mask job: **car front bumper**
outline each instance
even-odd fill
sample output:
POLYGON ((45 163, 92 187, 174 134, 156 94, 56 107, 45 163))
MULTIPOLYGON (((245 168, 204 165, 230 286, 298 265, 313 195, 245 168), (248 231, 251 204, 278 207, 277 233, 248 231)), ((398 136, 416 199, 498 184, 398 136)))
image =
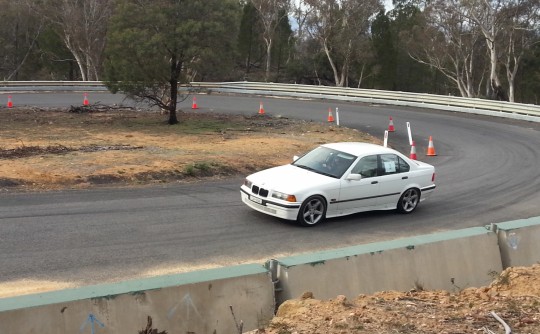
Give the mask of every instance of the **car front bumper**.
POLYGON ((246 205, 255 210, 269 215, 288 220, 296 220, 299 212, 300 204, 298 203, 283 204, 276 202, 251 194, 247 190, 242 187, 240 192, 242 200, 246 205))

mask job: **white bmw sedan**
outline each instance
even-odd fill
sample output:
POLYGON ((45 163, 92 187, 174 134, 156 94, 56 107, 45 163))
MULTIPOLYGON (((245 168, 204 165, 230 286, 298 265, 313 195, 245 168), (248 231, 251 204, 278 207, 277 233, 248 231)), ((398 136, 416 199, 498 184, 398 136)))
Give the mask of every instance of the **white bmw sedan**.
POLYGON ((397 210, 403 213, 410 213, 435 190, 435 167, 426 163, 410 159, 396 150, 374 144, 354 142, 342 142, 322 145, 300 157, 295 159, 293 163, 260 171, 248 176, 241 187, 241 197, 243 202, 254 210, 288 220, 295 220, 303 226, 312 226, 321 222, 326 218, 336 217, 371 210, 397 210))

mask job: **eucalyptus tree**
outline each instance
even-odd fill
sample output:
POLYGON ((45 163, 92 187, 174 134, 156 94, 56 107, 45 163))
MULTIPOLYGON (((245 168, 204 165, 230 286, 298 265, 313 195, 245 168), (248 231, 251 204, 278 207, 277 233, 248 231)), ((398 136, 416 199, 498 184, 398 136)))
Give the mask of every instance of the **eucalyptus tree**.
POLYGON ((417 62, 409 56, 409 51, 407 45, 408 38, 413 30, 422 27, 426 27, 426 22, 423 11, 425 5, 422 0, 393 0, 394 7, 386 14, 389 20, 388 24, 383 25, 384 29, 391 30, 382 34, 387 41, 375 44, 375 33, 374 29, 375 21, 372 27, 372 33, 377 54, 376 58, 382 68, 381 74, 393 78, 391 89, 395 90, 438 93, 447 94, 446 87, 448 80, 440 75, 437 71, 417 62), (394 57, 393 61, 390 57, 394 57))
POLYGON ((102 62, 105 43, 105 37, 109 20, 112 10, 114 0, 25 0, 37 15, 44 17, 62 39, 65 45, 69 50, 76 61, 83 81, 92 80, 100 80, 102 62))
POLYGON ((238 38, 238 52, 245 67, 245 76, 246 78, 255 62, 256 64, 263 59, 267 49, 265 48, 262 35, 264 30, 257 11, 251 2, 252 1, 247 1, 243 6, 242 15, 238 38))
POLYGON ((505 70, 508 86, 508 95, 509 101, 515 102, 515 90, 517 74, 523 58, 526 53, 531 50, 533 45, 539 43, 540 27, 540 0, 527 0, 525 1, 517 1, 509 3, 501 12, 502 19, 506 28, 501 31, 501 62, 505 70))
POLYGON ((291 14, 291 18, 296 26, 297 28, 295 32, 296 36, 295 36, 297 41, 303 41, 305 37, 304 35, 306 31, 305 27, 307 19, 310 15, 310 9, 304 5, 302 1, 292 1, 290 10, 291 14))
POLYGON ((527 44, 523 38, 525 35, 520 33, 529 30, 535 25, 537 30, 539 4, 539 0, 462 0, 465 14, 478 26, 484 37, 488 51, 490 67, 489 72, 489 85, 487 85, 487 90, 488 96, 496 99, 513 101, 515 72, 513 71, 519 64, 519 57, 516 57, 516 38, 527 44), (501 63, 507 68, 507 75, 509 91, 511 92, 509 97, 500 79, 500 71, 501 59, 506 59, 501 63))
POLYGON ((483 71, 479 71, 480 61, 476 54, 482 54, 484 44, 482 34, 473 20, 464 14, 463 4, 461 0, 433 0, 424 9, 424 14, 426 21, 425 25, 417 27, 409 42, 409 53, 412 58, 437 70, 450 80, 457 87, 462 97, 478 97, 483 79, 483 71))
POLYGON ((317 61, 321 49, 317 41, 307 33, 306 24, 307 20, 310 15, 310 8, 306 6, 300 1, 291 1, 290 19, 296 28, 293 32, 294 36, 294 43, 292 47, 295 51, 290 55, 292 56, 287 65, 288 77, 296 83, 303 83, 310 84, 314 83, 321 84, 321 79, 319 75, 319 62, 317 61))
POLYGON ((392 22, 390 18, 384 11, 380 11, 373 22, 371 28, 371 38, 375 55, 376 53, 377 60, 372 67, 372 71, 375 75, 376 87, 382 89, 393 89, 395 84, 397 50, 397 45, 396 45, 391 26, 392 26, 392 22))
POLYGON ((280 15, 281 17, 280 21, 276 29, 275 34, 275 41, 273 44, 272 53, 272 57, 275 68, 275 80, 279 82, 281 71, 293 59, 294 51, 295 40, 293 32, 287 15, 280 15))
POLYGON ((177 109, 179 84, 189 82, 197 74, 211 69, 217 71, 232 63, 232 53, 236 46, 240 3, 236 0, 119 0, 109 29, 106 51, 105 72, 106 84, 112 92, 121 91, 138 101, 146 101, 169 112, 168 124, 178 124, 177 109))
POLYGON ((352 62, 361 58, 361 52, 366 46, 365 40, 369 39, 369 31, 370 23, 378 12, 384 8, 380 0, 367 0, 363 1, 351 0, 304 0, 303 3, 308 9, 309 15, 306 21, 306 27, 309 34, 319 42, 333 71, 335 85, 341 87, 348 85, 349 73, 352 62))
POLYGON ((498 41, 503 27, 502 18, 499 14, 506 2, 514 0, 461 0, 464 6, 462 8, 463 14, 468 16, 478 27, 484 36, 489 56, 489 61, 490 65, 488 86, 488 95, 494 98, 503 99, 507 99, 506 94, 503 89, 499 74, 499 45, 498 41))
POLYGON ((34 66, 39 66, 40 72, 34 72, 33 80, 68 80, 70 81, 81 80, 80 70, 72 54, 66 46, 62 39, 51 26, 47 25, 40 34, 37 47, 36 54, 31 60, 34 66))
POLYGON ((266 46, 266 56, 265 79, 267 81, 269 80, 272 61, 271 57, 275 34, 275 32, 280 23, 283 19, 288 17, 289 7, 290 5, 289 0, 250 0, 259 14, 260 19, 263 27, 263 36, 266 46))
MULTIPOLYGON (((519 79, 517 82, 517 86, 520 90, 516 90, 516 98, 519 98, 521 102, 526 103, 540 104, 540 43, 536 43, 523 55, 522 64, 519 69, 517 75, 519 79)), ((540 42, 540 34, 537 34, 536 40, 540 42)))
MULTIPOLYGON (((0 78, 4 80, 18 80, 23 67, 34 52, 40 35, 44 28, 44 23, 42 18, 32 15, 34 14, 24 3, 20 2, 5 0, 0 0, 0 30, 0 78)), ((35 68, 35 64, 28 65, 35 68)))

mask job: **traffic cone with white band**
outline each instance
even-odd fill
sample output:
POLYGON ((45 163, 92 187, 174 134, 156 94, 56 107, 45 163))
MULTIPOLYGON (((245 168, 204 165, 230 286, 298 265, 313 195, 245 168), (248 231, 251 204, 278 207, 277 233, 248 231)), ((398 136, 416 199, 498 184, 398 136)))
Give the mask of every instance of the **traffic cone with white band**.
POLYGON ((410 155, 410 159, 417 160, 417 156, 416 151, 415 143, 413 140, 412 142, 410 155))
POLYGON ((434 147, 432 136, 429 137, 429 142, 427 150, 426 156, 435 156, 437 155, 434 147))
POLYGON ((394 132, 395 130, 395 128, 393 123, 393 119, 390 115, 389 119, 389 123, 388 132, 394 132))
POLYGON ((328 111, 328 119, 327 117, 328 122, 334 122, 334 119, 331 108, 329 108, 328 111))

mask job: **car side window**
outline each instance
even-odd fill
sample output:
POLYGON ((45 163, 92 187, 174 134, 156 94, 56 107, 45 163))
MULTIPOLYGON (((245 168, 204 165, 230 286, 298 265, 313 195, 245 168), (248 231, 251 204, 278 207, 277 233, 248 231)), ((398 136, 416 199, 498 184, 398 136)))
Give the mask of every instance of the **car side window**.
POLYGON ((361 177, 367 178, 377 176, 378 164, 377 159, 377 155, 371 155, 373 156, 368 156, 361 158, 352 170, 351 173, 359 174, 363 176, 361 177))
POLYGON ((399 165, 399 170, 401 173, 405 172, 409 172, 410 170, 410 165, 402 159, 403 158, 398 157, 399 165))
POLYGON ((398 156, 394 154, 381 154, 381 160, 383 175, 387 175, 407 172, 410 170, 410 166, 402 159, 398 156))

